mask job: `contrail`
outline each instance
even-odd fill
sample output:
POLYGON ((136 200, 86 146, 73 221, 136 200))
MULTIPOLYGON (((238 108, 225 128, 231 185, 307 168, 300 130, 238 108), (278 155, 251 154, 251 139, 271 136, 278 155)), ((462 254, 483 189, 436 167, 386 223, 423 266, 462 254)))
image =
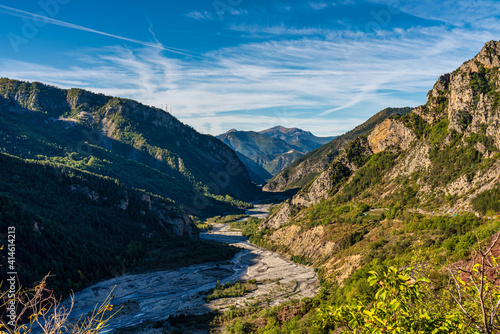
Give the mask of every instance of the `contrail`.
POLYGON ((179 54, 190 56, 191 51, 170 47, 166 47, 159 43, 156 44, 111 34, 104 32, 81 26, 40 15, 9 7, 8 6, 0 5, 0 12, 10 15, 23 18, 30 19, 42 22, 47 23, 78 30, 90 32, 102 35, 135 43, 179 54))

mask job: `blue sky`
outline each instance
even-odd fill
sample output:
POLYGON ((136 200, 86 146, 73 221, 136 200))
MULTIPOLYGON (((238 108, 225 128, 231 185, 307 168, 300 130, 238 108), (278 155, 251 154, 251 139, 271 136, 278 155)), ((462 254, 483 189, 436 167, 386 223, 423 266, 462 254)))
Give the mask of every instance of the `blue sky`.
POLYGON ((42 0, 26 1, 0 0, 0 77, 42 82, 65 88, 79 87, 102 93, 135 99, 145 104, 172 108, 172 114, 203 133, 218 134, 233 128, 244 130, 259 130, 277 125, 303 128, 319 135, 336 135, 346 132, 385 107, 416 106, 425 103, 426 94, 441 74, 450 72, 475 55, 488 40, 500 40, 500 3, 492 0, 421 1, 347 0, 334 1, 318 0, 273 1, 249 0, 120 1, 42 0))

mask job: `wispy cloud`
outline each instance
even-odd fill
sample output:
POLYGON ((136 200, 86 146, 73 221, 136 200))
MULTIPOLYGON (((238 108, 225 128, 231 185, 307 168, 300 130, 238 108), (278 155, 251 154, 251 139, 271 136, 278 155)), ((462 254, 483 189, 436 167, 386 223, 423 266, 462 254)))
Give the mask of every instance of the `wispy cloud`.
MULTIPOLYGON (((408 1, 401 1, 399 9, 407 13, 418 17, 446 22, 451 25, 461 27, 468 26, 491 29, 491 24, 498 25, 498 14, 500 11, 500 2, 489 0, 445 0, 441 1, 425 0, 412 0, 408 1)), ((372 2, 386 4, 387 0, 368 0, 372 2)))
POLYGON ((328 7, 329 6, 328 3, 324 2, 311 2, 307 5, 311 8, 317 10, 321 10, 328 7))
POLYGON ((213 13, 206 11, 201 12, 199 11, 192 11, 185 14, 186 17, 197 20, 215 20, 216 18, 216 17, 213 13))
POLYGON ((332 33, 332 30, 323 28, 315 27, 309 27, 299 28, 290 26, 282 23, 278 25, 269 25, 251 24, 241 23, 239 24, 233 24, 228 27, 228 29, 247 33, 252 34, 260 34, 266 37, 270 35, 277 35, 300 36, 304 37, 309 36, 328 35, 332 33))
MULTIPOLYGON (((216 20, 220 19, 220 15, 222 15, 222 11, 219 15, 217 12, 203 11, 191 11, 187 13, 186 12, 185 16, 191 19, 193 19, 199 21, 209 21, 216 20)), ((224 9, 224 14, 228 14, 234 16, 239 16, 248 14, 248 11, 244 9, 232 7, 227 6, 229 7, 225 8, 224 9)))
POLYGON ((9 7, 4 5, 0 5, 0 12, 9 15, 19 17, 36 21, 60 26, 68 28, 97 34, 138 44, 149 47, 163 50, 174 53, 185 55, 189 55, 191 51, 170 47, 165 46, 159 43, 152 43, 129 38, 107 33, 82 26, 58 20, 48 17, 9 7))

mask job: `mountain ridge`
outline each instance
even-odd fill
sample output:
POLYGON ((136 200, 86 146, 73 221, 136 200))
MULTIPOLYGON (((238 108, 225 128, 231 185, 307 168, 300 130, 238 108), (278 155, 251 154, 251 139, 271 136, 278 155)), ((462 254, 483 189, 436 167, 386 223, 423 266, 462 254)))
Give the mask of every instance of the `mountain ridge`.
MULTIPOLYGON (((425 241, 430 245, 440 246, 437 238, 452 238, 443 245, 447 246, 464 239, 463 246, 449 247, 449 251, 464 250, 471 244, 466 239, 473 236, 469 229, 448 231, 445 226, 473 221, 479 227, 480 218, 488 214, 491 219, 500 214, 500 68, 494 64, 500 65, 500 42, 493 41, 486 44, 477 56, 466 62, 453 73, 441 76, 428 94, 426 104, 413 109, 408 113, 390 115, 372 126, 369 132, 356 137, 316 176, 293 197, 274 209, 260 224, 260 242, 270 248, 280 250, 285 254, 308 261, 340 284, 360 267, 370 265, 371 255, 362 251, 367 244, 373 243, 370 249, 389 252, 401 246, 391 239, 406 243, 404 247, 410 247, 425 238, 404 237, 408 230, 418 233, 413 224, 417 224, 424 232, 437 234, 436 238, 425 241), (395 238, 379 239, 381 234, 387 236, 382 229, 391 230, 395 238), (437 233, 432 224, 444 224, 437 233), (398 239, 397 233, 404 235, 398 239)), ((488 228, 484 238, 497 230, 485 223, 488 228)))
MULTIPOLYGON (((149 191, 174 199, 191 212, 202 212, 199 208, 216 205, 228 195, 236 199, 252 200, 259 196, 259 191, 253 184, 244 166, 233 151, 213 137, 197 133, 193 128, 182 123, 165 111, 143 105, 135 101, 97 94, 80 89, 65 90, 39 83, 32 83, 4 78, 0 80, 0 107, 3 126, 0 130, 4 135, 3 147, 6 152, 26 158, 38 158, 26 145, 20 145, 22 132, 37 150, 47 153, 43 159, 49 159, 91 171, 101 171, 130 184, 134 184, 134 178, 127 176, 125 171, 116 163, 112 174, 102 165, 110 165, 108 161, 121 160, 120 165, 129 165, 133 162, 138 163, 133 169, 153 170, 155 176, 173 185, 157 188, 161 183, 150 181, 146 182, 149 191), (96 164, 88 163, 91 159, 96 164), (192 198, 197 198, 196 204, 192 198)), ((134 186, 141 186, 139 182, 134 186)))
POLYGON ((313 135, 310 131, 306 131, 295 127, 291 128, 287 128, 279 125, 274 127, 260 131, 258 132, 267 136, 276 138, 281 139, 290 144, 299 140, 304 140, 320 144, 325 144, 330 141, 337 137, 333 136, 325 137, 320 137, 313 135))

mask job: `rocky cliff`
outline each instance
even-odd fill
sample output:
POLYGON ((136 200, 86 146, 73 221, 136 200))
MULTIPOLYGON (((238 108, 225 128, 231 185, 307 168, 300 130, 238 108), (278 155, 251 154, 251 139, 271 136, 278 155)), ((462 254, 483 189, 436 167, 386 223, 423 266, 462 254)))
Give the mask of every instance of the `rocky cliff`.
POLYGON ((343 182, 347 181, 353 172, 357 171, 362 165, 366 156, 372 155, 372 151, 366 138, 360 137, 348 144, 346 149, 318 176, 291 199, 282 203, 277 211, 262 221, 262 226, 266 228, 278 228, 283 225, 287 224, 293 219, 291 218, 302 210, 320 202, 335 194, 341 187, 343 182))
POLYGON ((388 119, 376 126, 367 138, 370 148, 373 153, 378 153, 390 148, 405 150, 409 149, 416 137, 410 129, 406 128, 402 122, 391 119, 388 119))
MULTIPOLYGON (((401 176, 407 176, 419 172, 420 176, 416 183, 420 189, 419 194, 424 197, 437 188, 446 195, 454 194, 464 198, 451 208, 472 210, 470 202, 482 189, 491 189, 498 181, 497 166, 500 162, 496 158, 500 149, 500 101, 498 68, 493 65, 498 63, 500 51, 498 42, 489 42, 475 58, 465 63, 453 73, 441 76, 428 95, 427 104, 413 109, 410 115, 392 117, 375 125, 367 137, 363 155, 391 152, 398 155, 393 166, 384 177, 389 183, 384 187, 388 193, 398 187, 396 179, 401 176), (461 159, 461 153, 467 159, 474 161, 474 165, 464 166, 460 164, 443 165, 449 157, 450 162, 461 159), (435 176, 436 169, 442 167, 449 171, 443 179, 429 182, 427 176, 435 176), (448 173, 454 174, 450 180, 448 173), (465 185, 464 178, 468 180, 465 185)), ((307 206, 314 204, 332 195, 331 191, 335 185, 333 172, 342 174, 340 164, 349 174, 356 171, 359 167, 350 163, 348 158, 353 147, 349 147, 341 154, 307 186, 294 197, 291 204, 307 206)), ((365 140, 358 138, 361 143, 365 140)))

